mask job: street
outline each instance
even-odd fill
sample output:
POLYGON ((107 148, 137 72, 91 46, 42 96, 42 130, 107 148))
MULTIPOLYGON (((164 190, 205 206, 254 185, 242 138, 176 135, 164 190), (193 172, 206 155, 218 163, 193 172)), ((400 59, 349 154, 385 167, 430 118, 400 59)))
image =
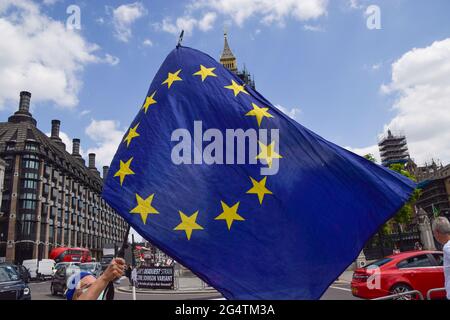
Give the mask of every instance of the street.
MULTIPOLYGON (((137 300, 199 300, 220 299, 222 296, 215 294, 137 294, 137 300)), ((352 296, 349 284, 344 282, 336 282, 327 290, 321 300, 357 300, 359 299, 352 296)), ((50 287, 51 281, 46 281, 44 282, 33 282, 29 284, 32 296, 32 300, 65 300, 61 295, 56 296, 52 296, 50 292, 50 287)), ((132 295, 129 293, 119 292, 117 289, 115 295, 115 300, 132 300, 132 295)), ((125 283, 128 280, 124 280, 125 283)))

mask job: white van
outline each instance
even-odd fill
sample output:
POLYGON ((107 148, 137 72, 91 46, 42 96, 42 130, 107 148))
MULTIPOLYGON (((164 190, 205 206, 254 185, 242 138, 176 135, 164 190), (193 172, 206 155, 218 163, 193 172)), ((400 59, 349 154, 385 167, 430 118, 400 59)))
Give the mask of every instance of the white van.
POLYGON ((31 260, 24 260, 23 262, 23 266, 29 271, 31 280, 32 279, 36 279, 37 278, 38 268, 38 261, 37 259, 33 259, 31 260))
POLYGON ((55 261, 50 259, 44 259, 40 261, 39 262, 36 258, 31 260, 27 260, 23 261, 23 266, 29 270, 31 279, 51 279, 53 275, 53 269, 55 265, 55 261))
POLYGON ((48 279, 52 279, 53 275, 53 270, 55 266, 55 261, 50 259, 44 259, 40 261, 39 260, 38 272, 37 277, 43 280, 48 279))

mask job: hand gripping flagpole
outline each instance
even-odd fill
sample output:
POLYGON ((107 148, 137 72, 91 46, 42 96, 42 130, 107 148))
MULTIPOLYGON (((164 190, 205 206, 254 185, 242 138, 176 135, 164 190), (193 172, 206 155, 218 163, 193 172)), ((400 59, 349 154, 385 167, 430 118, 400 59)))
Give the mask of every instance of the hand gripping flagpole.
MULTIPOLYGON (((118 252, 117 253, 116 257, 119 258, 124 258, 125 256, 125 251, 128 247, 128 239, 131 227, 132 226, 128 225, 128 228, 125 234, 122 245, 118 252)), ((120 279, 116 279, 116 280, 109 282, 105 292, 105 300, 114 300, 114 283, 120 282, 120 279)))

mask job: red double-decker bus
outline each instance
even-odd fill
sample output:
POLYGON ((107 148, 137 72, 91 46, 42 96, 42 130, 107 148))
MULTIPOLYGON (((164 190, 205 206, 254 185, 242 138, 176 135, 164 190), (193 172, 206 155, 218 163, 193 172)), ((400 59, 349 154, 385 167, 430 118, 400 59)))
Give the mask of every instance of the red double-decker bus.
POLYGON ((70 248, 62 247, 60 248, 56 248, 51 251, 49 258, 53 260, 57 263, 62 262, 81 262, 79 263, 91 262, 92 260, 91 252, 87 249, 79 248, 70 248))

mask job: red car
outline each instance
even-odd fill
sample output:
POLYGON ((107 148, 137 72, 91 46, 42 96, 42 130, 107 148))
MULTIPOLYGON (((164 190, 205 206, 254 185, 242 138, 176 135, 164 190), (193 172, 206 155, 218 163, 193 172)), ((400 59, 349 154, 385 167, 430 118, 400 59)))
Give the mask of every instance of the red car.
MULTIPOLYGON (((360 298, 369 299, 373 299, 382 297, 397 293, 401 293, 413 290, 420 290, 425 300, 429 289, 444 288, 443 252, 435 251, 414 251, 397 254, 387 257, 365 267, 357 269, 354 273, 351 285, 353 295, 360 298)), ((432 295, 433 299, 438 298, 440 299, 445 297, 445 292, 440 292, 432 295)), ((402 299, 408 299, 417 298, 416 296, 407 296, 402 299)))

